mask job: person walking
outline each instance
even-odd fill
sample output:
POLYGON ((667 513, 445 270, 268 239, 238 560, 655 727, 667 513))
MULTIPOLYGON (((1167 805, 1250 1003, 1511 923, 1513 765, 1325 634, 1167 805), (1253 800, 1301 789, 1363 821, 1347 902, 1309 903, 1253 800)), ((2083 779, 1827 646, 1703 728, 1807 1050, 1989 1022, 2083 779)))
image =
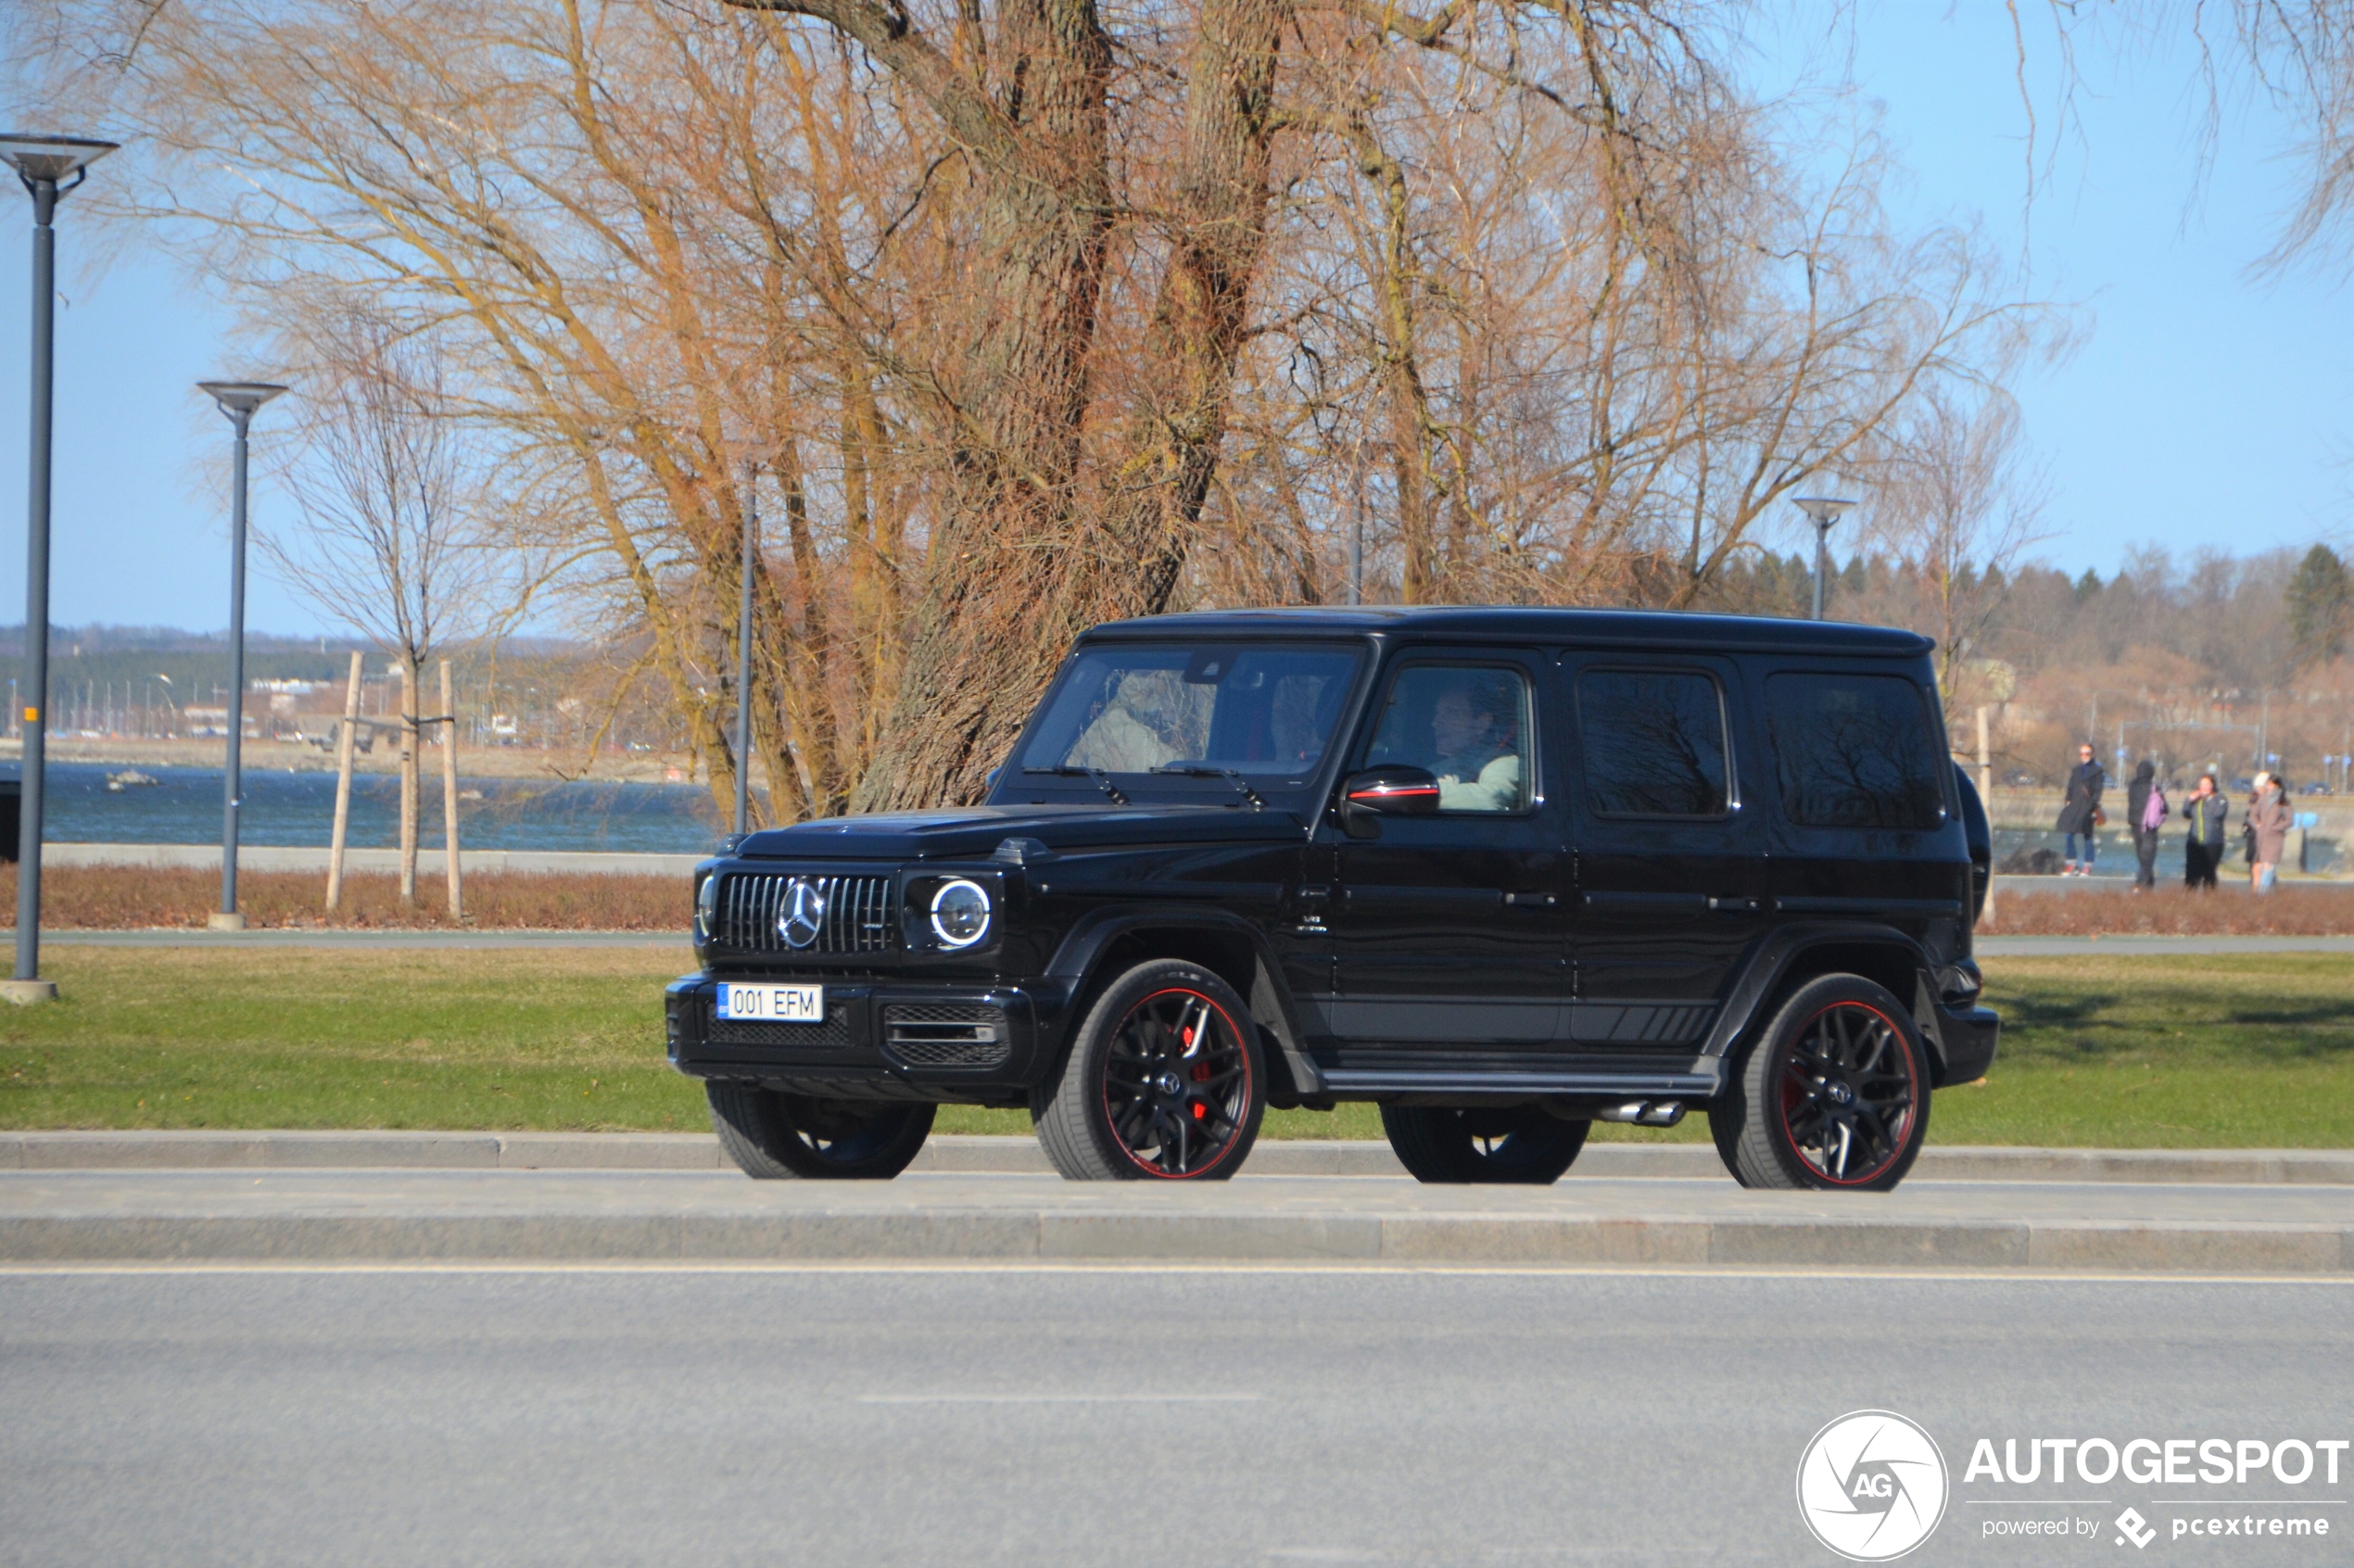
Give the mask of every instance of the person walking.
POLYGON ((2228 812, 2228 799, 2219 791, 2214 774, 2203 774, 2181 812, 2191 825, 2185 845, 2185 888, 2213 890, 2218 884, 2218 869, 2224 853, 2224 831, 2228 812))
POLYGON ((2129 820, 2137 864, 2134 890, 2137 893, 2154 888, 2159 833, 2169 815, 2169 804, 2162 787, 2157 780, 2154 762, 2145 758, 2139 764, 2129 789, 2129 820))
POLYGON ((2071 771, 2056 828, 2066 835, 2066 860, 2063 876, 2090 876, 2096 854, 2095 828, 2107 820, 2099 806, 2107 779, 2091 744, 2081 745, 2079 765, 2071 771), (2080 864, 2076 845, 2081 836, 2084 847, 2080 864))
POLYGON ((2274 890, 2278 868, 2294 816, 2286 803, 2284 783, 2268 773, 2258 775, 2256 791, 2247 815, 2247 824, 2254 837, 2251 859, 2251 891, 2265 895, 2274 890))

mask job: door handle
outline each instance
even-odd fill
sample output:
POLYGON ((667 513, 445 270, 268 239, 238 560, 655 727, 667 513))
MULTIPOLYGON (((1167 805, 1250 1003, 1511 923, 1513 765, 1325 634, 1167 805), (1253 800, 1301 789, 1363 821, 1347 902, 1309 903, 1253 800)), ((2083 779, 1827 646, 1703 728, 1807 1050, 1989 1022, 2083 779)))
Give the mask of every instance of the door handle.
POLYGON ((1723 913, 1757 913, 1761 907, 1761 902, 1754 898, 1711 896, 1708 900, 1708 906, 1712 911, 1723 913))
POLYGON ((1552 907, 1558 904, 1558 895, 1533 891, 1513 892, 1509 891, 1503 896, 1506 904, 1520 907, 1552 907))

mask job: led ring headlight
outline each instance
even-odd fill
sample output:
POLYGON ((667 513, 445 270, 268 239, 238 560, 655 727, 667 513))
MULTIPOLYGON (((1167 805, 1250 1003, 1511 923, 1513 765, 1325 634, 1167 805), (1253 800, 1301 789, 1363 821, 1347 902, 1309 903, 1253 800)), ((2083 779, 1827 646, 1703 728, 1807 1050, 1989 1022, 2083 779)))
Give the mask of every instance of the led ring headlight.
POLYGON ((981 941, 988 932, 993 909, 987 891, 973 881, 960 879, 946 882, 935 891, 930 905, 930 926, 943 946, 949 949, 965 949, 981 941))

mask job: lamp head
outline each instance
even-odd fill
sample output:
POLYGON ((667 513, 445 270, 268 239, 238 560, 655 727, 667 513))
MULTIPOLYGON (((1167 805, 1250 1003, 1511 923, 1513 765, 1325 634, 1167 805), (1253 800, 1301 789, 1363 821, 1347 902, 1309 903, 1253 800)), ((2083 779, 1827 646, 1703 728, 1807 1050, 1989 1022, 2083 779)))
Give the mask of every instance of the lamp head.
POLYGON ((1835 523, 1842 512, 1857 504, 1854 499, 1810 497, 1793 498, 1793 503, 1805 512, 1817 526, 1826 528, 1835 523))
POLYGON ((263 404, 288 390, 286 386, 256 382, 206 381, 197 383, 198 387, 213 397, 224 414, 248 416, 263 404))
POLYGON ((27 183, 62 182, 118 147, 117 143, 93 139, 9 133, 0 134, 0 158, 8 162, 27 183))

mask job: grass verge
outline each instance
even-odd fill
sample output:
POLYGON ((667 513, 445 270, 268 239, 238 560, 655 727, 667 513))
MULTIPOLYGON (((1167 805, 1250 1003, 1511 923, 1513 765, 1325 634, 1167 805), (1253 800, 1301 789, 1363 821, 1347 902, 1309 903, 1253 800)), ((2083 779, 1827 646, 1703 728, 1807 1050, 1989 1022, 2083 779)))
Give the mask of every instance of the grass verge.
MULTIPOLYGON (((58 948, 48 958, 64 997, 47 1007, 0 1010, 0 1129, 330 1128, 700 1131, 708 1125, 699 1086, 672 1073, 661 1056, 658 987, 680 968, 683 953, 588 950, 255 954, 245 950, 58 948)), ((2005 1050, 1987 1084, 1940 1093, 1930 1127, 1933 1142, 2128 1147, 2354 1147, 2354 960, 2331 955, 2011 959, 1991 963, 1990 1002, 2006 1015, 2005 1050)), ((1374 1108, 1350 1105, 1335 1113, 1272 1112, 1269 1137, 1379 1137, 1374 1108)), ((1020 1113, 944 1107, 941 1132, 1028 1132, 1020 1113)), ((1597 1127, 1598 1138, 1704 1141, 1703 1119, 1667 1132, 1597 1127)))

